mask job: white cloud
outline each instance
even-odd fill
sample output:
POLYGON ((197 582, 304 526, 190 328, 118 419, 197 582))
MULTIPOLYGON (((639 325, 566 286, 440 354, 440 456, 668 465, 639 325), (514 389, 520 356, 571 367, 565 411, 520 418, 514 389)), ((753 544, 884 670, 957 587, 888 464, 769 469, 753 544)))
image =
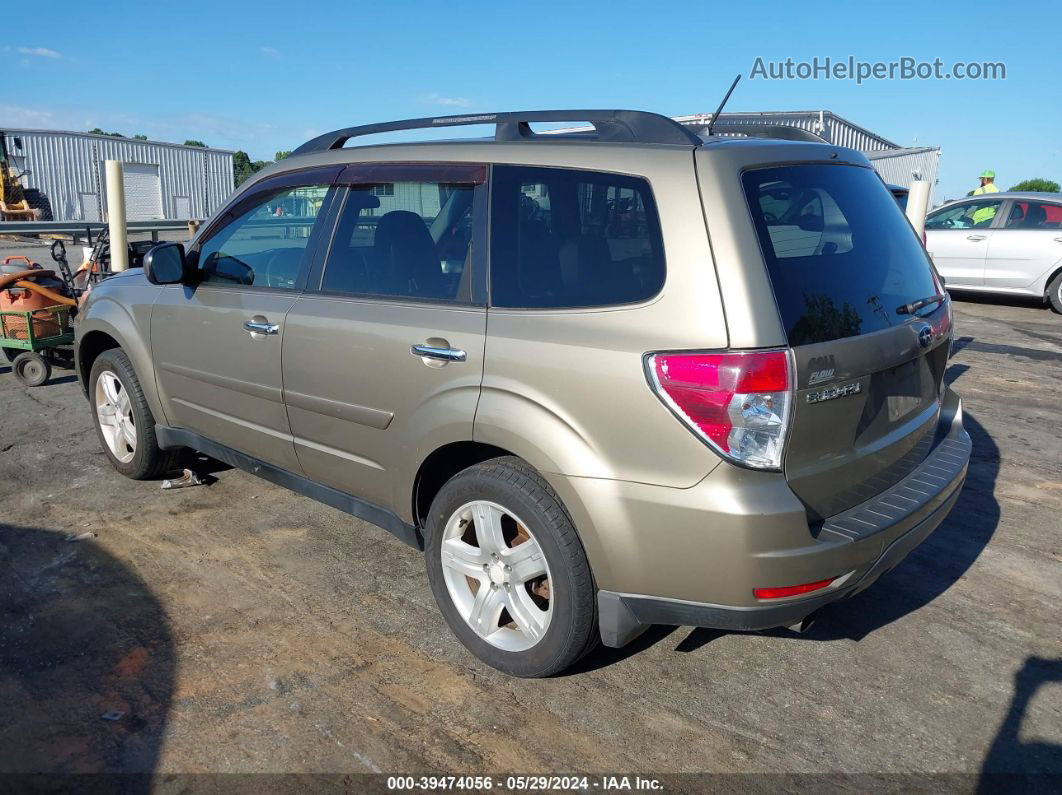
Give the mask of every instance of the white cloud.
POLYGON ((252 159, 271 158, 275 151, 293 148, 319 133, 302 125, 290 125, 198 113, 172 114, 148 114, 115 112, 97 108, 8 105, 0 102, 0 118, 8 128, 21 128, 84 131, 98 127, 108 131, 116 131, 130 137, 135 134, 146 134, 150 140, 179 143, 191 138, 205 141, 208 145, 224 149, 242 149, 252 154, 252 159))
POLYGON ((280 52, 275 48, 268 46, 263 46, 259 48, 261 53, 266 56, 271 57, 275 57, 279 56, 280 52))
POLYGON ((468 107, 473 104, 472 100, 464 97, 453 97, 441 95, 433 91, 432 93, 420 96, 420 101, 425 103, 445 106, 460 107, 468 107))
POLYGON ((52 128, 55 122, 54 115, 51 111, 7 105, 0 105, 0 117, 4 118, 5 124, 12 127, 37 127, 52 128))
POLYGON ((63 57, 62 54, 54 50, 42 47, 18 47, 17 50, 20 54, 58 59, 63 57))

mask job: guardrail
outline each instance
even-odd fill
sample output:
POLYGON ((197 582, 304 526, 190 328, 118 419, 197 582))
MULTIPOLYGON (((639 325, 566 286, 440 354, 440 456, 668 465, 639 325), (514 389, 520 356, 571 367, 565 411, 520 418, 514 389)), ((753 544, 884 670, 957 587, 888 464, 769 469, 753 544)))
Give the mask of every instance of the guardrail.
MULTIPOLYGON (((0 221, 0 234, 34 235, 39 234, 71 234, 76 244, 82 236, 87 239, 93 237, 101 230, 106 228, 107 224, 103 222, 69 221, 0 221)), ((187 230, 189 222, 196 219, 174 220, 160 219, 147 221, 129 221, 126 225, 129 232, 151 232, 153 241, 158 241, 159 231, 178 230, 187 230)))

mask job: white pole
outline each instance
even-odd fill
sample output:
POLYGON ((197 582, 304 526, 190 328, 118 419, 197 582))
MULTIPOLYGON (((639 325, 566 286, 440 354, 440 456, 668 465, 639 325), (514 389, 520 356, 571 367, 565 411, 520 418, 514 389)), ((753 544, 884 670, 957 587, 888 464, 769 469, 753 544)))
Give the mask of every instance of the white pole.
POLYGON ((126 271, 128 267, 128 244, 126 220, 126 212, 122 161, 106 160, 105 167, 107 202, 107 212, 109 232, 110 266, 112 272, 126 271))
POLYGON ((928 208, 930 189, 930 182, 926 180, 915 180, 910 183, 910 190, 906 207, 906 214, 919 237, 923 235, 925 218, 928 208))

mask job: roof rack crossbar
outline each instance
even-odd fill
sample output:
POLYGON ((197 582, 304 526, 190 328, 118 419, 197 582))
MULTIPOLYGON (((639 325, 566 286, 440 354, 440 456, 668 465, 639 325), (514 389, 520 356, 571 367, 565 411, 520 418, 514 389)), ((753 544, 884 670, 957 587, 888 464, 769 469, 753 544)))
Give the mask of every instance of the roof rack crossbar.
POLYGON ((690 145, 698 145, 703 142, 692 129, 665 116, 649 112, 622 110, 548 110, 542 111, 492 113, 412 119, 344 128, 323 134, 303 144, 294 151, 293 155, 339 149, 351 138, 396 131, 482 124, 496 124, 495 140, 508 141, 549 139, 556 140, 557 136, 535 133, 530 126, 530 122, 562 122, 579 121, 588 122, 595 128, 592 136, 578 135, 582 139, 590 138, 597 141, 690 145))

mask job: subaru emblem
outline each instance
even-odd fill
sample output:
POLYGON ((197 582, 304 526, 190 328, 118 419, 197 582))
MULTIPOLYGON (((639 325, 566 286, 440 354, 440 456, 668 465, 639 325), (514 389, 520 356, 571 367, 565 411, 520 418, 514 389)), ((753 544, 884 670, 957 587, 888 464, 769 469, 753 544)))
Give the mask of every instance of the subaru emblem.
POLYGON ((927 325, 922 325, 917 332, 919 345, 923 348, 928 348, 932 341, 932 329, 927 325))

